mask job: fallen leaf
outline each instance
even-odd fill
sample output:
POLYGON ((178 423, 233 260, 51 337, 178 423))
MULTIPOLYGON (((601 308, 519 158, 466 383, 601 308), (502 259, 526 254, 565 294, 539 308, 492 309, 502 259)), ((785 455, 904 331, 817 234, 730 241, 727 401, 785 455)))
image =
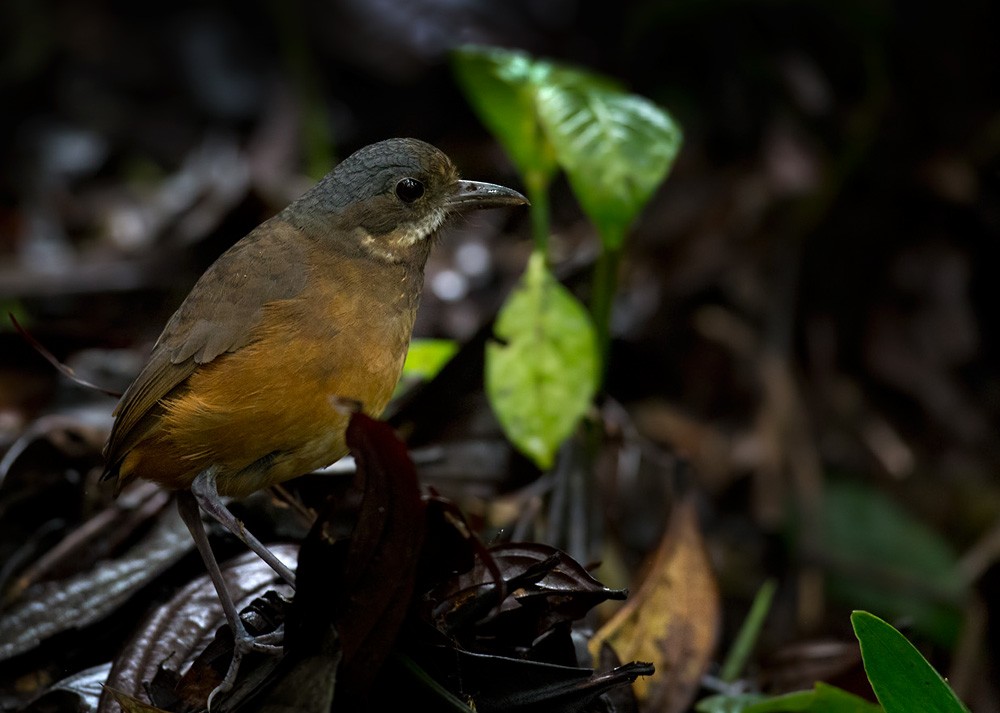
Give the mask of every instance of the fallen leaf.
POLYGON ((6 633, 0 642, 0 661, 33 649, 45 640, 63 631, 82 628, 109 616, 140 589, 186 554, 193 546, 181 520, 172 511, 157 520, 150 531, 137 546, 118 559, 101 561, 90 570, 61 580, 40 582, 26 589, 17 601, 0 616, 0 629, 6 633))
POLYGON ((343 654, 343 663, 338 678, 353 691, 364 691, 388 655, 408 611, 425 531, 426 516, 414 466, 405 447, 389 425, 356 412, 348 424, 346 439, 357 464, 357 482, 363 493, 356 523, 346 553, 340 554, 337 538, 325 531, 332 525, 321 516, 304 544, 302 573, 290 622, 290 631, 301 625, 323 633, 328 627, 323 621, 333 617, 343 654))
POLYGON ((119 705, 124 713, 169 713, 161 709, 140 700, 130 695, 109 687, 106 689, 110 695, 119 705))
POLYGON ((96 710, 99 698, 111 667, 110 661, 70 675, 54 684, 19 711, 23 713, 58 713, 62 711, 71 711, 75 713, 88 713, 96 710))
POLYGON ((636 696, 645 710, 670 713, 686 710, 694 696, 714 650, 719 632, 720 598, 698 523, 694 501, 689 498, 678 503, 646 577, 636 593, 594 636, 589 643, 590 652, 596 659, 604 642, 610 644, 621 660, 651 661, 657 670, 654 676, 637 680, 634 685, 636 696))
MULTIPOLYGON (((108 688, 132 696, 147 695, 147 684, 153 680, 161 669, 167 668, 176 672, 184 671, 213 640, 217 629, 227 624, 215 591, 207 574, 190 582, 167 602, 153 610, 135 632, 132 639, 119 652, 108 678, 108 688)), ((283 584, 278 584, 276 574, 254 554, 248 553, 223 564, 223 575, 230 593, 239 610, 271 589, 288 590, 283 584)), ((296 556, 296 547, 279 543, 269 548, 287 564, 293 564, 296 556)), ((100 711, 109 712, 114 710, 107 697, 102 697, 100 711)), ((219 682, 206 682, 207 689, 201 699, 219 682)))

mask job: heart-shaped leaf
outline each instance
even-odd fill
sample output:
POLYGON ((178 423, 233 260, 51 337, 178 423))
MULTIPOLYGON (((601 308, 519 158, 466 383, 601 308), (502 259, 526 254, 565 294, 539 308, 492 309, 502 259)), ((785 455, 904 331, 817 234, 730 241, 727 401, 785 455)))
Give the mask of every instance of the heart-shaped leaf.
POLYGON ((544 255, 537 251, 530 258, 528 267, 520 282, 498 315, 494 333, 500 341, 487 344, 485 380, 491 404, 506 434, 514 445, 543 469, 551 467, 558 447, 572 432, 589 406, 596 390, 599 368, 595 331, 587 311, 572 294, 555 279, 546 266, 544 255))
POLYGON ((681 146, 681 130, 667 112, 649 100, 629 93, 587 74, 565 69, 548 74, 548 81, 538 88, 536 99, 537 111, 560 164, 566 172, 572 188, 584 211, 597 228, 606 248, 619 248, 627 230, 668 173, 681 146))
MULTIPOLYGON (((558 167, 552 146, 544 133, 536 115, 535 96, 538 87, 552 71, 552 64, 536 61, 524 52, 488 47, 467 46, 456 51, 453 65, 457 78, 480 119, 503 146, 525 180, 525 184, 533 189, 546 190, 558 167)), ((532 203, 536 202, 537 195, 531 195, 532 203)))
POLYGON ((524 52, 488 47, 467 46, 457 51, 454 57, 455 74, 480 118, 503 145, 524 178, 534 205, 540 197, 535 191, 546 189, 559 165, 566 172, 575 195, 608 249, 620 246, 625 233, 669 171, 680 148, 682 136, 679 126, 665 110, 644 97, 626 92, 618 83, 601 75, 534 58, 524 52))

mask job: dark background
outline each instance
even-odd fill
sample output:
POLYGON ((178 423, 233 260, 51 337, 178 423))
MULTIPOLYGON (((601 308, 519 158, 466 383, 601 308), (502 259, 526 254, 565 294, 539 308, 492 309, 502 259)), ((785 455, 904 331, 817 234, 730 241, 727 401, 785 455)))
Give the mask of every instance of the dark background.
MULTIPOLYGON (((926 640, 918 643, 978 711, 995 710, 1000 494, 1000 380, 997 321, 1000 208, 1000 55, 998 6, 988 1, 948 3, 724 1, 636 2, 388 2, 39 2, 8 0, 0 11, 0 305, 18 315, 38 339, 92 380, 121 389, 178 301, 211 260, 353 149, 390 136, 415 136, 444 148, 468 177, 519 186, 512 167, 469 109, 451 76, 447 52, 463 42, 505 45, 605 73, 667 108, 684 128, 685 142, 675 168, 629 237, 608 387, 609 396, 624 404, 643 436, 690 464, 726 606, 725 645, 765 573, 779 578, 783 593, 763 639, 772 652, 794 641, 849 636, 850 602, 828 602, 818 621, 796 617, 796 573, 816 563, 788 544, 786 512, 812 487, 847 481, 885 493, 949 543, 985 613, 970 654, 926 640)), ((448 232, 431 261, 417 335, 467 338, 490 317, 524 264, 530 245, 525 214, 478 215, 448 232), (487 249, 485 266, 462 261, 487 249)), ((112 408, 68 385, 9 329, 0 334, 0 448, 5 449, 47 413, 85 413, 101 427, 112 408)), ((596 242, 563 181, 554 187, 554 256, 566 265, 586 264, 596 242)))

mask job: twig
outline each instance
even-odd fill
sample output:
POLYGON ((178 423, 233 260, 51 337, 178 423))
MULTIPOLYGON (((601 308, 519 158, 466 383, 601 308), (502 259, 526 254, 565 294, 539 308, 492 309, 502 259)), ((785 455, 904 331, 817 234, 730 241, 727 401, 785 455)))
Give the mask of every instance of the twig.
POLYGON ((76 375, 73 369, 59 361, 54 355, 37 340, 19 323, 12 313, 7 313, 17 333, 44 358, 62 374, 78 385, 120 399, 121 394, 92 383, 83 379, 76 375))

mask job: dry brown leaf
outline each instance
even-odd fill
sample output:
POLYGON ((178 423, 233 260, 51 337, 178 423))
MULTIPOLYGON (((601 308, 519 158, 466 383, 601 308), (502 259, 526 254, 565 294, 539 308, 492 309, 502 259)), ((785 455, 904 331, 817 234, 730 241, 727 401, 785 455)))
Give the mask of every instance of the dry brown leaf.
POLYGON ((596 658, 603 643, 610 644, 621 660, 639 660, 653 662, 657 670, 652 677, 639 679, 632 685, 643 710, 670 713, 686 710, 710 661, 718 638, 720 615, 720 597, 701 533, 693 500, 688 498, 678 503, 648 574, 635 595, 595 634, 590 643, 590 651, 596 658))
POLYGON ((169 713, 128 694, 110 687, 105 688, 120 705, 123 713, 169 713))

